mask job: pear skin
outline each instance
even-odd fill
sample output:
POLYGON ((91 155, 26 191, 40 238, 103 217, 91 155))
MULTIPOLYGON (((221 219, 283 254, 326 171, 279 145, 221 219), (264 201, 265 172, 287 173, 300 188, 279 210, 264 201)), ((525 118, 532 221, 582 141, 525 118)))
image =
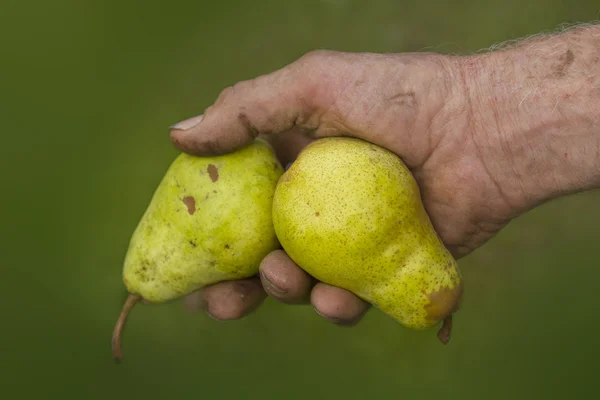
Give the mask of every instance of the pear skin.
POLYGON ((278 183, 273 202, 273 221, 279 241, 292 260, 313 277, 325 283, 346 289, 372 304, 405 326, 414 329, 427 329, 444 322, 437 336, 444 344, 449 340, 453 313, 457 311, 463 290, 461 273, 455 260, 439 238, 422 203, 419 189, 413 175, 398 156, 383 148, 359 139, 338 137, 319 139, 306 146, 278 183))
POLYGON ((267 142, 258 139, 249 145, 233 153, 211 157, 197 157, 182 153, 173 161, 153 195, 150 203, 132 235, 125 258, 122 275, 125 286, 130 295, 124 305, 113 334, 113 354, 116 361, 121 359, 121 336, 124 324, 131 308, 140 300, 150 303, 161 303, 180 298, 208 285, 223 281, 246 278, 257 274, 260 262, 268 253, 280 247, 272 222, 272 202, 276 183, 284 171, 267 142))

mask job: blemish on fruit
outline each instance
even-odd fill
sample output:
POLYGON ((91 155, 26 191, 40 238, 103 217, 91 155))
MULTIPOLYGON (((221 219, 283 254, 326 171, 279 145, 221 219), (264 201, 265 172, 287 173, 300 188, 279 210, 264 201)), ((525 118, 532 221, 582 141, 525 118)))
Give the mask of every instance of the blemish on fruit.
POLYGON ((211 164, 209 164, 207 168, 207 171, 212 182, 214 182, 218 181, 219 177, 218 169, 215 165, 211 164))
POLYGON ((459 285, 454 288, 442 287, 437 291, 433 292, 428 296, 430 303, 424 307, 429 319, 435 321, 441 320, 445 318, 449 315, 458 310, 459 303, 463 290, 463 286, 461 282, 459 285))
POLYGON ((315 212, 315 216, 320 216, 320 212, 315 212))
POLYGON ((185 196, 182 200, 185 205, 186 205, 188 213, 191 215, 195 214, 196 208, 195 198, 191 196, 185 196))

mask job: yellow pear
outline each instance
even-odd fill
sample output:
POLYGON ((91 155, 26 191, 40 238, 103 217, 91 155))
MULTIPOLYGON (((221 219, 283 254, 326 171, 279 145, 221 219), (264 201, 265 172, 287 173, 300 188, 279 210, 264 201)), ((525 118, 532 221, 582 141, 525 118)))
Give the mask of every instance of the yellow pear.
POLYGON ((280 243, 291 259, 312 276, 325 283, 346 289, 372 304, 407 327, 415 329, 425 329, 433 327, 444 321, 438 335, 443 344, 450 339, 452 315, 458 308, 463 289, 461 274, 457 264, 436 233, 422 203, 419 189, 410 171, 398 156, 383 148, 359 139, 337 137, 319 139, 306 146, 278 183, 273 200, 273 223, 280 243))
POLYGON ((118 361, 122 358, 121 347, 121 337, 123 326, 132 307, 140 300, 150 303, 161 303, 179 298, 204 287, 221 281, 245 278, 257 274, 260 262, 268 253, 280 247, 272 222, 272 202, 276 183, 284 171, 267 142, 258 139, 249 145, 233 153, 211 157, 197 157, 181 153, 171 165, 154 193, 150 203, 132 235, 125 258, 122 275, 129 296, 124 305, 114 330, 112 342, 114 358, 118 361))

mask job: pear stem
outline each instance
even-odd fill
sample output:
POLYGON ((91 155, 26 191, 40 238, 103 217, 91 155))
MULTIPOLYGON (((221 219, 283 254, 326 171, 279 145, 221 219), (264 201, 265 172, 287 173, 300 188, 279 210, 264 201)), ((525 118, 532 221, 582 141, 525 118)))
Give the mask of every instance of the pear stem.
POLYGON ((129 314, 133 308, 141 298, 140 296, 130 293, 127 298, 123 306, 120 314, 115 325, 112 336, 112 354, 115 361, 120 362, 122 359, 121 341, 123 329, 126 321, 129 314))
POLYGON ((452 314, 450 314, 443 320, 443 324, 442 326, 439 330, 437 334, 437 335, 439 339, 443 344, 447 344, 449 341, 451 337, 452 327, 452 314))

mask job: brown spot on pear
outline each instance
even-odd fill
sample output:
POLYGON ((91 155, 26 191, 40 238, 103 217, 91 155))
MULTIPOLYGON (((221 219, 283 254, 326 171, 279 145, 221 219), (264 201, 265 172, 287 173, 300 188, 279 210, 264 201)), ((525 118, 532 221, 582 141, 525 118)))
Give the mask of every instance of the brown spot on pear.
MULTIPOLYGON (((435 327, 455 311, 462 293, 461 276, 457 265, 434 229, 422 203, 419 187, 410 170, 396 154, 360 139, 336 137, 317 139, 305 147, 278 183, 273 202, 273 220, 276 233, 283 248, 292 260, 310 275, 321 282, 350 291, 377 307, 407 327, 421 330, 435 327)), ((445 342, 450 336, 450 319, 440 337, 445 342)))
POLYGON ((218 181, 219 177, 218 168, 213 164, 209 164, 207 168, 207 171, 212 182, 214 182, 218 181))
POLYGON ((428 296, 430 303, 425 306, 425 311, 426 309, 428 319, 435 321, 440 321, 458 310, 459 304, 463 291, 463 286, 461 281, 455 288, 442 287, 438 290, 429 294, 428 296))
POLYGON ((453 288, 443 287, 436 291, 428 295, 430 302, 425 308, 429 320, 437 322, 443 321, 443 325, 438 332, 438 337, 443 344, 446 344, 450 340, 452 328, 452 314, 458 310, 463 291, 463 286, 461 281, 458 285, 453 288))
POLYGON ((283 170, 272 169, 271 164, 277 161, 274 152, 266 142, 257 139, 252 144, 226 155, 210 157, 200 157, 182 153, 172 163, 154 193, 130 240, 122 271, 122 280, 129 295, 120 312, 112 334, 112 352, 115 360, 122 360, 121 339, 126 319, 136 303, 159 304, 172 301, 218 282, 243 279, 254 276, 258 273, 260 263, 266 255, 280 247, 272 224, 272 195, 283 170), (199 207, 206 195, 216 190, 216 194, 209 197, 209 206, 199 207), (234 178, 224 179, 227 173, 234 178), (226 171, 219 165, 226 165, 226 171))
POLYGON ((182 200, 185 205, 186 205, 188 213, 191 215, 192 215, 195 213, 196 209, 195 198, 191 196, 185 196, 182 200))

